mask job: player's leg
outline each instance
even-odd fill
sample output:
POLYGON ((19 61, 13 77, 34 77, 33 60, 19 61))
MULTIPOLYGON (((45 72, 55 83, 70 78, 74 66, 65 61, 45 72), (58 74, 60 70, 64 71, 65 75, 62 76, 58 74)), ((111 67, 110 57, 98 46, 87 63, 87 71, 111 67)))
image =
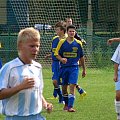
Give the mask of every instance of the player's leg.
POLYGON ((59 96, 59 103, 63 103, 63 98, 62 93, 60 87, 59 83, 58 85, 58 80, 53 80, 54 89, 53 96, 56 97, 58 97, 54 95, 57 95, 59 96), (56 93, 57 94, 55 94, 55 93, 56 93))
POLYGON ((116 93, 115 106, 116 111, 117 115, 117 120, 120 120, 120 90, 117 90, 116 93))
POLYGON ((81 86, 77 84, 76 87, 77 90, 82 97, 86 96, 87 93, 86 92, 83 88, 79 87, 81 86))
POLYGON ((117 82, 115 82, 116 89, 116 93, 115 106, 116 111, 117 115, 117 120, 120 120, 120 81, 119 78, 117 82))
POLYGON ((65 103, 63 110, 67 111, 68 109, 68 93, 67 88, 68 90, 68 85, 62 85, 62 89, 63 99, 65 103))
POLYGON ((53 97, 55 97, 56 99, 57 95, 57 88, 58 90, 57 80, 53 80, 53 84, 54 88, 53 93, 53 97))
POLYGON ((72 66, 70 70, 69 68, 69 82, 68 82, 70 85, 70 92, 68 96, 68 112, 75 112, 75 110, 73 109, 75 98, 75 92, 76 86, 78 79, 79 70, 78 66, 74 66, 73 68, 72 66))
POLYGON ((75 112, 75 109, 73 109, 75 98, 75 90, 76 84, 71 84, 69 85, 70 87, 70 92, 68 96, 68 112, 75 112))
POLYGON ((53 76, 52 77, 54 88, 53 92, 53 96, 56 98, 58 93, 60 95, 61 95, 61 91, 59 85, 58 86, 59 73, 59 61, 53 61, 52 64, 52 70, 53 76))
POLYGON ((63 103, 63 99, 62 94, 59 83, 59 79, 60 73, 59 74, 60 69, 59 65, 59 61, 54 61, 52 65, 53 78, 52 76, 52 78, 54 87, 53 96, 56 97, 57 97, 58 94, 59 98, 59 103, 63 103))

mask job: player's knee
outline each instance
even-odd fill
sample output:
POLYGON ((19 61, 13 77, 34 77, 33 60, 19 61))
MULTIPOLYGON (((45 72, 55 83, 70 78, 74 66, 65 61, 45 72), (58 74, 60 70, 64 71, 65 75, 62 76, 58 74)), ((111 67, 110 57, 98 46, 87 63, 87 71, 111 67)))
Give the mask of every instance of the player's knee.
POLYGON ((57 80, 53 80, 53 83, 54 87, 58 87, 58 85, 57 80))
POLYGON ((120 96, 118 95, 116 95, 116 101, 120 101, 120 96))

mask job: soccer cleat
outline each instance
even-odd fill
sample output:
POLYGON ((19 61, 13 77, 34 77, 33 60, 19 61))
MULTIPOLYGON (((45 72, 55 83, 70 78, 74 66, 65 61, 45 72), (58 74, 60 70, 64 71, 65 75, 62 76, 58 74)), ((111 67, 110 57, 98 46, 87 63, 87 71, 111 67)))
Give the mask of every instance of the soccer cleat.
POLYGON ((84 90, 83 93, 79 94, 83 97, 87 95, 87 94, 84 90))
POLYGON ((72 107, 68 109, 68 112, 75 112, 75 108, 74 110, 72 107))
POLYGON ((83 97, 87 95, 86 91, 84 91, 81 87, 78 91, 81 97, 82 96, 83 97))

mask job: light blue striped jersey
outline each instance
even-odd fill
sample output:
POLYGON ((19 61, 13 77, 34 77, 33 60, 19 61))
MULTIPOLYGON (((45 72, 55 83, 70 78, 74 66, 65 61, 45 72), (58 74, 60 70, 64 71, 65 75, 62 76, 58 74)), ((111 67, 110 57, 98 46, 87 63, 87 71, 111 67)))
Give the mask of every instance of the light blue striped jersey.
POLYGON ((8 115, 6 116, 11 116, 15 115, 22 116, 34 115, 40 113, 42 109, 42 98, 43 83, 42 68, 40 64, 34 61, 32 61, 32 64, 23 64, 23 62, 18 58, 15 59, 5 64, 0 71, 0 90, 6 88, 11 88, 16 86, 17 85, 21 84, 24 78, 27 77, 33 77, 35 80, 35 85, 34 87, 30 89, 26 89, 21 91, 9 98, 5 99, 2 100, 3 104, 3 114, 8 115))

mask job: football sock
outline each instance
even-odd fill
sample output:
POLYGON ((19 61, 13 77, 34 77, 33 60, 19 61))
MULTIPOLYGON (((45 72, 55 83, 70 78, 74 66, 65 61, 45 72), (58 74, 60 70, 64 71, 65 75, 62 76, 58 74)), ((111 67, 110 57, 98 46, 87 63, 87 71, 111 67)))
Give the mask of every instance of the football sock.
POLYGON ((85 92, 84 91, 82 88, 78 88, 78 92, 81 94, 85 92))
POLYGON ((60 88, 56 88, 57 93, 59 96, 59 102, 62 102, 63 100, 62 96, 62 92, 61 92, 60 88))
POLYGON ((63 99, 65 103, 65 105, 68 105, 68 95, 66 93, 64 96, 63 94, 63 99))
POLYGON ((62 93, 60 89, 61 88, 55 88, 57 92, 57 93, 60 97, 62 94, 62 93))
POLYGON ((56 99, 57 96, 57 90, 58 89, 54 88, 53 95, 56 99))
POLYGON ((115 99, 115 107, 117 115, 117 119, 120 119, 120 101, 116 101, 115 99))
POLYGON ((75 95, 69 94, 68 97, 68 108, 69 108, 73 107, 75 98, 75 95))

